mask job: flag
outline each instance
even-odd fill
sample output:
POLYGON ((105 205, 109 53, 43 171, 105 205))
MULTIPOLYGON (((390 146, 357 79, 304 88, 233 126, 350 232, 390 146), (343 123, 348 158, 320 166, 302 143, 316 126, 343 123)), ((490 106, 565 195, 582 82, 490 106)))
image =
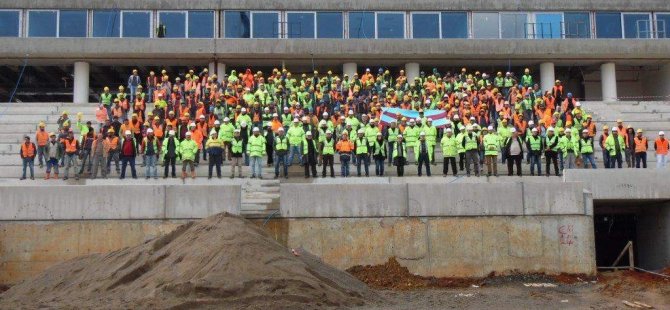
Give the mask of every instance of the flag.
MULTIPOLYGON (((383 108, 382 110, 383 112, 380 121, 385 125, 389 125, 393 120, 397 120, 397 114, 400 114, 408 119, 415 119, 419 117, 419 112, 414 110, 401 109, 397 108, 383 108)), ((448 122, 447 117, 447 112, 443 110, 424 110, 423 114, 425 119, 432 119, 432 125, 439 128, 445 127, 448 122)))

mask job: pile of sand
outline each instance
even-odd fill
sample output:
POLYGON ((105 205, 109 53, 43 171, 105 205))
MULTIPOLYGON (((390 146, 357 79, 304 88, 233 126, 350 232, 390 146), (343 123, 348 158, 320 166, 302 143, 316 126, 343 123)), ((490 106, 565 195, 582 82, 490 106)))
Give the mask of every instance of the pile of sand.
POLYGON ((219 214, 194 223, 184 225, 167 235, 148 241, 141 245, 105 254, 98 254, 81 257, 52 267, 36 277, 14 286, 0 296, 0 304, 4 308, 145 308, 264 308, 319 308, 328 306, 345 307, 360 305, 376 298, 366 285, 344 272, 324 264, 307 253, 297 256, 271 238, 262 230, 250 222, 238 217, 225 214, 219 214))

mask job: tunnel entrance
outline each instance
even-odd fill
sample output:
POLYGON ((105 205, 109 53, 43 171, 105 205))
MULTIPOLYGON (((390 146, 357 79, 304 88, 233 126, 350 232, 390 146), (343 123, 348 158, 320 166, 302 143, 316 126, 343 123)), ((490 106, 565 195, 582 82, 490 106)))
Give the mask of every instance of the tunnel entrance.
MULTIPOLYGON (((608 202, 594 201, 594 222, 596 257, 597 266, 602 267, 611 266, 629 241, 633 241, 634 261, 635 266, 650 270, 659 270, 670 266, 670 204, 666 201, 612 201, 608 202)), ((621 266, 629 266, 629 260, 627 252, 616 265, 621 266)))

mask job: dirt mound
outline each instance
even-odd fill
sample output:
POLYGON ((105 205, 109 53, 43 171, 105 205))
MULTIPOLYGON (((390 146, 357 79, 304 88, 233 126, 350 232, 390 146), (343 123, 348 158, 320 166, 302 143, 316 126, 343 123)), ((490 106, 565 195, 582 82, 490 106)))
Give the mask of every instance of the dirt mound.
POLYGON ((225 214, 219 214, 194 223, 185 224, 169 234, 146 242, 141 245, 105 254, 97 254, 77 258, 50 268, 37 277, 14 286, 0 296, 0 308, 107 308, 111 309, 134 308, 224 308, 228 309, 247 308, 297 308, 346 307, 365 304, 365 300, 375 300, 375 295, 365 285, 350 275, 322 263, 316 258, 304 252, 297 256, 271 238, 261 229, 241 218, 225 214))

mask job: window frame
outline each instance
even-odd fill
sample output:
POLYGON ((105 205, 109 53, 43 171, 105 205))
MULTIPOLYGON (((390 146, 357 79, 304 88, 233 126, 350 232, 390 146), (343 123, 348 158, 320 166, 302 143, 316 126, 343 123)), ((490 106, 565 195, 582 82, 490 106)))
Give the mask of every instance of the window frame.
POLYGON ((607 39, 612 40, 621 39, 625 39, 624 26, 623 13, 625 12, 617 11, 592 11, 593 21, 594 35, 591 37, 594 39, 607 39), (602 38, 598 36, 598 28, 597 17, 598 13, 616 13, 620 15, 620 25, 621 37, 617 38, 602 38))
POLYGON ((0 9, 0 12, 14 12, 18 13, 18 28, 17 35, 16 37, 12 36, 2 37, 3 38, 14 38, 27 37, 27 31, 25 31, 26 26, 24 26, 24 18, 22 10, 18 9, 0 9))
POLYGON ((513 40, 528 39, 529 29, 527 28, 531 25, 531 21, 532 15, 534 18, 533 12, 523 11, 500 11, 499 13, 498 11, 499 19, 498 17, 499 25, 499 39, 509 40, 513 40), (519 15, 521 14, 525 14, 526 16, 526 20, 524 30, 524 37, 504 38, 502 36, 502 19, 503 15, 519 15))
MULTIPOLYGON (((201 10, 186 10, 185 31, 185 38, 192 39, 214 39, 218 38, 217 33, 217 10, 208 10, 205 9, 201 10), (212 14, 212 37, 210 38, 190 37, 189 35, 189 31, 190 27, 189 24, 190 18, 189 13, 191 13, 192 12, 211 12, 212 14)), ((225 10, 221 10, 221 12, 225 12, 225 10)), ((152 29, 154 28, 153 26, 152 29)), ((154 32, 156 31, 151 31, 154 32)))
POLYGON ((345 21, 346 25, 346 35, 345 39, 352 39, 359 40, 357 39, 369 40, 373 40, 377 39, 377 22, 376 13, 377 12, 373 11, 361 10, 363 11, 348 11, 346 12, 347 16, 345 21), (350 14, 352 13, 372 13, 374 18, 373 22, 374 32, 374 37, 370 38, 351 38, 350 35, 351 30, 350 23, 350 14))
POLYGON ((414 15, 428 15, 437 14, 438 16, 438 37, 436 38, 415 38, 418 39, 424 40, 429 39, 443 39, 442 34, 442 11, 411 11, 409 15, 410 15, 410 19, 409 24, 411 29, 409 29, 410 37, 410 39, 415 39, 414 34, 414 24, 413 26, 414 19, 414 15))
POLYGON ((155 30, 153 25, 154 21, 153 14, 153 10, 120 10, 120 25, 119 38, 142 39, 153 38, 155 30), (124 16, 126 12, 133 13, 149 13, 149 36, 147 37, 125 37, 124 34, 124 16))
POLYGON ((501 39, 502 28, 501 23, 501 12, 499 11, 472 11, 474 12, 470 12, 469 20, 470 30, 471 35, 469 37, 470 39, 485 40, 490 40, 501 39), (474 19, 474 15, 477 14, 482 14, 480 13, 492 14, 496 14, 497 16, 498 33, 497 38, 476 38, 475 36, 474 19))
POLYGON ((654 31, 652 23, 653 23, 653 16, 652 12, 620 12, 621 18, 622 35, 622 39, 654 39, 654 31), (637 37, 627 38, 626 36, 625 15, 646 15, 644 14, 648 15, 649 27, 649 37, 647 38, 641 38, 637 37))
POLYGON ((670 12, 653 12, 653 22, 652 20, 653 26, 653 32, 654 36, 652 37, 655 39, 670 39, 669 33, 670 31, 666 31, 670 26, 669 24, 665 24, 665 29, 663 29, 664 35, 664 37, 659 37, 658 20, 658 15, 667 15, 669 19, 670 17, 670 12))
POLYGON ((242 39, 252 39, 253 37, 253 33, 252 15, 252 11, 250 10, 222 10, 220 15, 221 15, 219 23, 220 23, 221 31, 221 38, 237 40, 242 39), (249 38, 237 38, 227 37, 226 34, 226 12, 248 12, 249 16, 249 38))
MULTIPOLYGON (((407 34, 407 16, 406 11, 371 11, 374 13, 375 21, 375 38, 373 39, 391 40, 395 40, 408 39, 407 34), (402 38, 379 38, 379 28, 378 24, 379 20, 378 18, 378 14, 392 14, 401 15, 402 17, 403 25, 402 38)), ((363 12, 370 12, 368 11, 360 11, 363 12)))
MULTIPOLYGON (((283 39, 282 32, 282 27, 283 29, 282 20, 282 10, 243 10, 242 11, 248 11, 250 14, 250 39, 283 39), (278 32, 276 37, 264 38, 254 38, 254 13, 277 13, 277 28, 278 32)), ((239 11, 241 10, 230 10, 233 11, 239 11)), ((245 37, 241 39, 246 39, 245 37)))
MULTIPOLYGON (((284 11, 284 20, 286 29, 285 32, 285 39, 316 39, 318 38, 317 27, 317 11, 298 11, 292 10, 294 11, 284 11), (290 36, 289 29, 289 14, 296 14, 294 13, 303 14, 312 14, 312 16, 314 36, 310 38, 303 37, 297 38, 292 38, 288 36, 290 36)), ((280 24, 282 23, 281 18, 279 22, 280 24)))
MULTIPOLYGON (((26 25, 25 38, 60 38, 60 9, 30 9, 25 11, 26 18, 25 27, 26 25), (56 18, 55 22, 56 26, 55 36, 51 37, 52 36, 30 36, 30 12, 55 12, 56 18)), ((22 24, 21 18, 19 18, 19 23, 22 24)), ((19 35, 21 32, 19 28, 19 35)))
POLYGON ((565 27, 565 16, 563 11, 541 11, 537 12, 532 12, 528 19, 528 23, 532 25, 534 32, 535 37, 529 39, 540 39, 545 40, 550 39, 548 40, 555 39, 565 39, 566 32, 565 27), (558 37, 555 38, 551 37, 550 38, 538 37, 538 31, 537 26, 538 24, 537 19, 537 15, 546 15, 556 14, 560 14, 559 31, 560 31, 558 37))
POLYGON ((121 38, 122 33, 123 17, 123 10, 117 9, 101 9, 97 10, 90 10, 90 16, 89 14, 90 19, 88 36, 87 37, 99 39, 102 39, 121 38), (117 36, 102 37, 100 36, 94 36, 95 26, 94 28, 95 16, 95 11, 99 12, 118 11, 119 15, 118 31, 119 35, 117 36))

